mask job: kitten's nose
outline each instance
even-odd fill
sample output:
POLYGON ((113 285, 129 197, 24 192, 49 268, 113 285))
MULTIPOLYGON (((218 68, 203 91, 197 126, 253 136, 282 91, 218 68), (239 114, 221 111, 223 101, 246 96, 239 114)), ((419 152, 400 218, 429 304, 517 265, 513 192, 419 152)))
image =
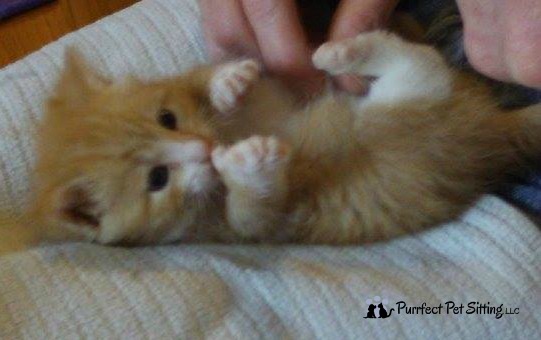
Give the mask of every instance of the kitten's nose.
POLYGON ((164 142, 162 148, 164 152, 164 161, 168 163, 180 164, 198 162, 205 162, 209 161, 212 148, 212 143, 204 140, 188 140, 180 142, 164 142))

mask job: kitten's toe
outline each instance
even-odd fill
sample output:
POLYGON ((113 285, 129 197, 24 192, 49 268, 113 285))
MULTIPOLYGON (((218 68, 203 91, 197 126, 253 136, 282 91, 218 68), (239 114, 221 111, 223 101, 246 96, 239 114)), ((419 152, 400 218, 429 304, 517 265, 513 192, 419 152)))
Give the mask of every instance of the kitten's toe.
POLYGON ((244 95, 248 92, 250 88, 260 77, 261 67, 257 61, 249 59, 243 61, 226 64, 218 69, 212 78, 210 84, 210 99, 212 104, 218 111, 226 113, 233 111, 239 106, 244 95))
POLYGON ((313 55, 312 58, 313 63, 316 68, 326 71, 333 75, 351 72, 355 64, 362 61, 367 51, 366 46, 362 46, 357 38, 336 42, 328 42, 319 47, 313 55))
POLYGON ((233 184, 252 189, 259 193, 263 194, 271 190, 278 182, 283 180, 286 168, 291 152, 290 147, 275 137, 265 137, 255 136, 239 142, 222 153, 222 150, 215 151, 216 155, 213 154, 213 159, 215 166, 225 179, 233 184))
POLYGON ((221 171, 225 168, 225 157, 224 157, 226 154, 227 148, 223 146, 218 146, 212 151, 211 155, 211 159, 212 163, 216 170, 221 171))
POLYGON ((254 136, 238 144, 238 146, 233 150, 236 160, 242 163, 245 168, 244 170, 250 172, 258 170, 270 170, 286 160, 289 152, 289 148, 275 137, 266 137, 254 136))

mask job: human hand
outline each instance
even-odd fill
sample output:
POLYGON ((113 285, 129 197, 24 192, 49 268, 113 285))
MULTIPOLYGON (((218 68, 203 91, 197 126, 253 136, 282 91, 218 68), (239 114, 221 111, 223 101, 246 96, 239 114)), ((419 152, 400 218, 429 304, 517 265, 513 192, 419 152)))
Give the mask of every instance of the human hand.
POLYGON ((311 50, 301 24, 299 14, 294 0, 200 0, 203 28, 209 54, 213 60, 222 60, 240 56, 257 58, 261 60, 269 72, 285 78, 288 82, 292 81, 303 86, 305 91, 310 92, 317 91, 323 83, 321 73, 314 68, 311 62, 311 50))
POLYGON ((464 25, 464 46, 470 64, 478 71, 492 78, 519 83, 531 87, 541 88, 541 58, 539 54, 541 50, 541 0, 524 0, 520 1, 506 0, 457 0, 464 25))

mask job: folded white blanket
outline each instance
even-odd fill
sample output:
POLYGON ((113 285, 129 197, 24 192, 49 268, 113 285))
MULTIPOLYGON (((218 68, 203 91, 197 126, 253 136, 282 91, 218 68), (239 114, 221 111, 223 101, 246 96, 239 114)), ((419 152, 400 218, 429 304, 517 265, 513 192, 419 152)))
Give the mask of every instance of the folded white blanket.
MULTIPOLYGON (((253 338, 335 339, 348 338, 392 339, 396 338, 435 339, 489 338, 536 339, 541 337, 541 262, 541 231, 524 216, 498 198, 486 197, 459 221, 413 236, 378 245, 357 247, 176 246, 126 249, 77 244, 43 248, 0 258, 0 339, 102 338, 106 339, 253 338), (368 309, 367 299, 374 303, 376 295, 387 300, 386 309, 395 309, 388 319, 364 319, 368 309), (442 304, 441 315, 413 315, 397 310, 399 300, 409 307, 425 305, 436 307, 442 304), (467 313, 469 302, 490 303, 490 307, 503 306, 503 312, 514 312, 498 318, 490 309, 491 314, 467 313), (447 301, 465 305, 461 314, 447 314, 447 301)), ((66 44, 75 44, 106 74, 118 76, 132 71, 146 78, 177 73, 204 58, 201 36, 197 22, 198 11, 196 0, 148 0, 79 31, 0 71, 0 210, 21 211, 29 187, 28 178, 33 158, 31 137, 42 113, 41 106, 61 66, 63 49, 66 44)))

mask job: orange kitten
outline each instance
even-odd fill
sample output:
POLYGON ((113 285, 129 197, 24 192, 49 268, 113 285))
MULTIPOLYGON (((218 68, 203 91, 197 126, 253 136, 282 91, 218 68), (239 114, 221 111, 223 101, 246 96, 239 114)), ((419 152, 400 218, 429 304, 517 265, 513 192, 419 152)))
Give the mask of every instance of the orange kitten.
POLYGON ((482 86, 452 72, 433 48, 410 43, 385 32, 372 32, 344 42, 324 44, 313 56, 315 66, 331 74, 354 73, 376 77, 368 95, 361 98, 329 91, 303 108, 296 107, 291 95, 277 82, 267 78, 259 79, 260 67, 255 61, 249 60, 199 68, 179 77, 152 82, 143 82, 133 79, 111 84, 94 73, 73 53, 67 55, 67 66, 45 115, 40 135, 32 219, 58 237, 77 237, 101 243, 141 244, 176 241, 268 241, 343 244, 380 240, 420 230, 455 218, 505 175, 520 168, 523 161, 541 153, 540 107, 513 113, 499 112, 482 86))

